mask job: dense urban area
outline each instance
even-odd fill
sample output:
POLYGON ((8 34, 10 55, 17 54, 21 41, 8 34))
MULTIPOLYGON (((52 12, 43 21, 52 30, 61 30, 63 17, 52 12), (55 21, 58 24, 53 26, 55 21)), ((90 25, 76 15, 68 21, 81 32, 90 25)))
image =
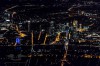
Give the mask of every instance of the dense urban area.
POLYGON ((100 1, 96 0, 0 0, 0 66, 100 66, 100 26, 99 28, 100 24, 100 1))

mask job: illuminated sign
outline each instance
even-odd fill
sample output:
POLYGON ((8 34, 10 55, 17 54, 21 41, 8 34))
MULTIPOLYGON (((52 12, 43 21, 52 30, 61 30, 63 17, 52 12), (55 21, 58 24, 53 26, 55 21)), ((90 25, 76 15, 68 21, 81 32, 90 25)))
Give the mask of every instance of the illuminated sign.
POLYGON ((17 37, 16 40, 16 44, 20 44, 20 38, 17 37))

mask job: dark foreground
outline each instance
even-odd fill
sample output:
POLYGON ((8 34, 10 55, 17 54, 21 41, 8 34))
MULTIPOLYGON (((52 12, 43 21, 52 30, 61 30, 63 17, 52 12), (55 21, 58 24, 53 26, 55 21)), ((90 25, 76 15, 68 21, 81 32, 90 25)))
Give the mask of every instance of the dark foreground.
MULTIPOLYGON (((32 50, 31 46, 10 46, 4 45, 6 46, 0 46, 0 66, 61 66, 62 60, 64 55, 65 49, 64 50, 64 45, 35 45, 32 50)), ((94 57, 90 58, 86 58, 81 55, 85 55, 83 54, 71 52, 73 51, 71 49, 68 53, 68 55, 66 59, 66 61, 64 61, 64 66, 100 66, 100 59, 98 58, 92 58, 94 57)))

